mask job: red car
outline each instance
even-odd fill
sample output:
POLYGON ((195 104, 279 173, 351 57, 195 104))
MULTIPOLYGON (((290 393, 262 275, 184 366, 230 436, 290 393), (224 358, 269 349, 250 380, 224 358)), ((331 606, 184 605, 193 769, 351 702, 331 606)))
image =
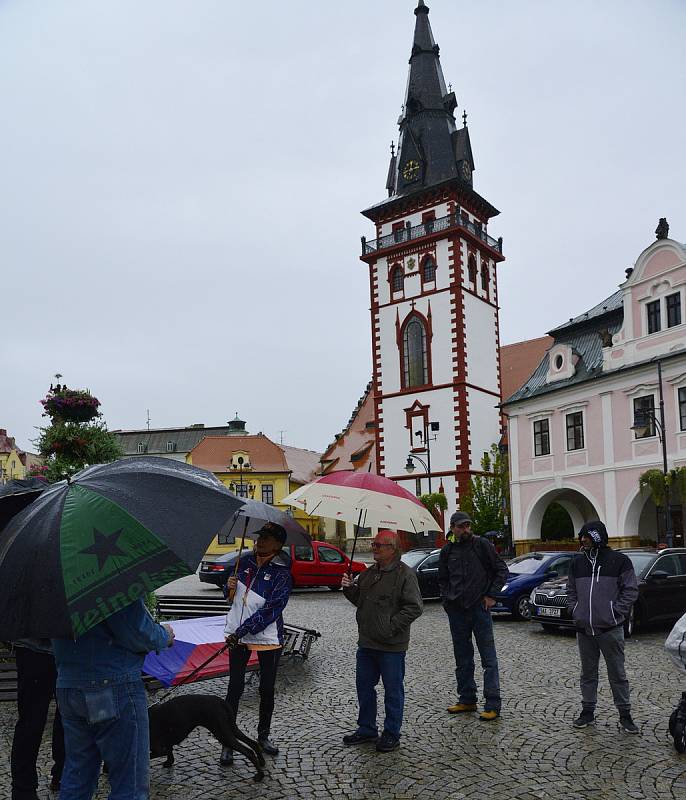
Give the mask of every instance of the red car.
MULTIPOLYGON (((294 588, 326 586, 333 591, 340 590, 341 576, 350 570, 355 575, 366 570, 367 564, 357 561, 351 562, 342 550, 328 542, 312 541, 311 545, 300 546, 290 545, 283 548, 284 553, 290 557, 294 588)), ((212 583, 222 588, 235 566, 237 551, 219 557, 214 562, 202 562, 198 576, 202 582, 212 583)))

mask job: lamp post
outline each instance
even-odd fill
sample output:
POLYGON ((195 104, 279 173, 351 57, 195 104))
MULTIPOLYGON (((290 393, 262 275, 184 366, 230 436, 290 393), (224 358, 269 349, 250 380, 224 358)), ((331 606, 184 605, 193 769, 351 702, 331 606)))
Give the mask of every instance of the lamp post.
MULTIPOLYGON (((241 455, 236 460, 238 464, 239 478, 239 483, 231 482, 230 487, 239 497, 246 497, 250 496, 251 500, 254 497, 255 487, 252 483, 243 484, 243 470, 244 466, 248 469, 250 468, 250 464, 245 462, 244 458, 241 455)), ((235 472, 235 468, 232 465, 231 469, 235 472)))
POLYGON ((424 468, 427 474, 428 482, 428 493, 432 494, 431 479, 431 467, 430 440, 437 440, 437 435, 429 436, 429 425, 434 432, 439 430, 439 422, 431 422, 429 423, 425 421, 423 431, 417 431, 414 435, 422 438, 427 459, 426 463, 413 452, 408 455, 405 468, 409 475, 413 473, 415 468, 413 460, 415 458, 424 468))
POLYGON ((655 427, 662 447, 663 467, 663 473, 665 477, 666 496, 665 501, 665 534, 667 546, 671 548, 673 544, 673 531, 671 513, 670 493, 667 481, 668 470, 663 389, 661 360, 657 359, 659 403, 659 420, 654 409, 643 409, 636 411, 631 429, 641 437, 647 433, 651 424, 655 427))

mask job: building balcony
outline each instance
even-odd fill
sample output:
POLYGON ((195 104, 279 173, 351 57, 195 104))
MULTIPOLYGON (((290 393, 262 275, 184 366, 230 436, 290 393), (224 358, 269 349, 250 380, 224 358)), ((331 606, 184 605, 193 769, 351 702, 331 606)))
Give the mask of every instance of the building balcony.
POLYGON ((503 242, 502 237, 495 239, 489 235, 480 223, 471 222, 464 213, 455 213, 436 219, 427 221, 415 226, 408 225, 401 229, 374 240, 368 240, 363 236, 361 240, 363 257, 434 234, 453 229, 461 229, 467 232, 501 255, 503 251, 503 242))

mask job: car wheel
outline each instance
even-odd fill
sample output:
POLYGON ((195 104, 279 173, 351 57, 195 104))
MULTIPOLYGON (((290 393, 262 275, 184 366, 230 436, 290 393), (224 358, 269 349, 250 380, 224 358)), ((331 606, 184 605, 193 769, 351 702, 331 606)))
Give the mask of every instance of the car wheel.
POLYGON ((524 594, 516 598, 513 608, 513 615, 515 619, 524 620, 529 620, 531 617, 531 610, 529 604, 529 594, 524 594))
POLYGON ((627 639, 632 637, 633 635, 636 622, 635 615, 634 607, 632 605, 629 615, 625 621, 623 625, 624 631, 624 638, 627 639))

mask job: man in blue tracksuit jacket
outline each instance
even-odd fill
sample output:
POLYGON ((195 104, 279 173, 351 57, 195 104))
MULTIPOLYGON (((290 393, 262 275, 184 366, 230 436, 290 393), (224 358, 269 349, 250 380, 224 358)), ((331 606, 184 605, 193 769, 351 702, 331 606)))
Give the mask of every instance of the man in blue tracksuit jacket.
MULTIPOLYGON (((231 577, 228 582, 228 591, 234 597, 226 619, 225 636, 230 648, 229 683, 226 700, 235 716, 244 688, 246 667, 252 650, 258 653, 260 678, 259 686, 260 700, 258 728, 258 739, 263 751, 269 755, 278 755, 278 747, 270 741, 269 736, 274 705, 274 689, 278 665, 284 642, 284 633, 282 613, 289 599, 292 586, 289 560, 281 552, 286 539, 286 530, 280 525, 267 523, 259 533, 253 553, 240 558, 236 577, 231 577)), ((234 759, 230 748, 223 748, 220 761, 221 765, 230 765, 234 759)))
POLYGON ((141 599, 105 619, 78 639, 52 639, 57 669, 57 699, 64 729, 66 757, 61 783, 60 800, 85 800, 92 797, 97 787, 101 763, 106 762, 111 790, 108 800, 146 800, 149 796, 149 732, 146 694, 141 675, 145 655, 152 650, 158 651, 172 644, 174 637, 172 626, 156 624, 141 599))
POLYGON ((597 520, 585 524, 578 533, 582 550, 572 561, 568 578, 567 601, 577 628, 577 639, 581 664, 582 712, 573 724, 577 729, 593 724, 597 696, 599 660, 601 652, 605 660, 614 701, 620 716, 620 728, 625 732, 634 734, 639 732, 631 716, 630 693, 624 665, 624 638, 623 623, 627 619, 638 596, 637 580, 632 563, 626 554, 614 551, 608 545, 608 535, 604 524, 597 520))

